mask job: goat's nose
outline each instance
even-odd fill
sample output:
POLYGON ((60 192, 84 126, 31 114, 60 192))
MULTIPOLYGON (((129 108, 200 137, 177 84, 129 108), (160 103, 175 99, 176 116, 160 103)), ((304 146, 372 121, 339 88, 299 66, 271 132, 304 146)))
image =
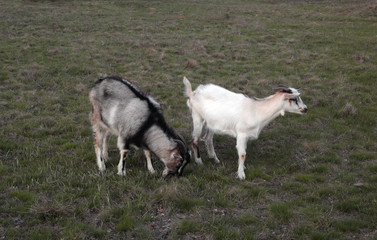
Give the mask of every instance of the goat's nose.
POLYGON ((309 108, 304 108, 302 112, 305 113, 307 113, 308 109, 309 108))

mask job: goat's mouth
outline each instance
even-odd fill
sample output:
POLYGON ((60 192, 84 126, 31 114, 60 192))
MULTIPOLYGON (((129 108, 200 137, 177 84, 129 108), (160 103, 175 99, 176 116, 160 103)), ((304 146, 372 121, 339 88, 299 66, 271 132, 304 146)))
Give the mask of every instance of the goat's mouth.
POLYGON ((299 109, 302 114, 306 114, 308 111, 308 109, 306 108, 301 108, 299 109))

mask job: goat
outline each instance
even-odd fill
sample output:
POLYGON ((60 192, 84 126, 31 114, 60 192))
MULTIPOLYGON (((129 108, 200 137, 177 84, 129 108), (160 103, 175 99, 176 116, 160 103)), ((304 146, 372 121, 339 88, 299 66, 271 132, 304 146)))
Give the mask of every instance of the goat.
POLYGON ((98 80, 90 92, 89 97, 92 107, 92 111, 90 115, 93 132, 95 140, 95 150, 98 167, 101 172, 106 169, 104 161, 108 159, 107 146, 107 139, 110 133, 117 136, 117 146, 120 152, 120 160, 117 167, 118 171, 118 175, 124 176, 126 172, 125 162, 131 146, 143 149, 146 157, 148 170, 153 174, 155 173, 151 160, 151 152, 155 154, 164 164, 165 168, 163 172, 163 177, 175 174, 181 175, 184 168, 190 160, 190 155, 186 144, 182 136, 173 129, 168 126, 162 114, 162 108, 154 99, 143 92, 135 85, 130 82, 119 77, 107 77, 98 80))
POLYGON ((188 98, 187 103, 192 115, 193 122, 192 143, 192 147, 194 151, 195 160, 198 164, 202 164, 198 146, 199 139, 204 131, 203 139, 206 145, 208 156, 215 159, 216 164, 220 162, 214 150, 213 143, 213 137, 215 133, 229 135, 236 138, 237 142, 236 147, 239 156, 238 165, 238 179, 245 179, 244 166, 246 155, 247 141, 250 139, 257 139, 260 133, 265 126, 279 115, 284 116, 285 111, 294 113, 303 114, 307 113, 307 107, 299 97, 300 93, 296 89, 284 86, 280 86, 275 94, 265 98, 251 98, 241 94, 235 93, 216 85, 210 84, 198 86, 196 90, 192 91, 191 83, 185 76, 183 80, 185 88, 185 94, 188 98))

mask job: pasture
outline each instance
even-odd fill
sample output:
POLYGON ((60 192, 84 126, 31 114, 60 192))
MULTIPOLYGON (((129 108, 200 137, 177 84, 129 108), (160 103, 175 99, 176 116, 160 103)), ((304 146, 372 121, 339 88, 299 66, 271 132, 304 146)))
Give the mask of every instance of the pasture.
POLYGON ((0 0, 0 239, 269 239, 377 239, 377 3, 369 0, 281 0, 135 1, 88 1, 0 0), (87 97, 90 89, 99 77, 117 75, 134 82, 162 105, 166 121, 181 133, 190 144, 192 124, 183 91, 182 76, 187 76, 195 88, 202 83, 214 83, 236 92, 257 97, 273 95, 275 86, 283 84, 301 89, 301 96, 309 110, 307 116, 288 114, 275 120, 262 131, 259 139, 248 143, 244 181, 237 180, 237 155, 235 139, 225 136, 215 136, 214 143, 220 165, 208 158, 203 144, 200 145, 204 166, 199 166, 192 160, 181 177, 166 180, 161 177, 162 163, 154 157, 155 177, 148 172, 143 154, 133 150, 127 161, 127 176, 121 177, 116 174, 119 157, 115 138, 110 138, 110 158, 105 172, 101 175, 96 164, 89 115, 91 108, 87 97))

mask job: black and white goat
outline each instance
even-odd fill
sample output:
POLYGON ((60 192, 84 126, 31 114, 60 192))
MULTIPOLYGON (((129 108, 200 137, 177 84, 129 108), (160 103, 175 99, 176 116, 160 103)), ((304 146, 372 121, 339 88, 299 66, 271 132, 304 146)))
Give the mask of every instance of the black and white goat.
POLYGON ((185 93, 188 98, 187 104, 192 113, 193 125, 192 142, 196 163, 203 164, 199 153, 198 142, 203 133, 203 139, 206 145, 209 157, 214 158, 217 163, 219 162, 213 147, 213 136, 215 133, 229 135, 234 137, 238 140, 236 146, 239 158, 238 175, 239 179, 245 179, 244 166, 247 144, 248 139, 257 139, 261 131, 265 126, 279 115, 283 116, 286 111, 294 113, 303 114, 307 113, 307 107, 299 97, 300 93, 296 89, 288 87, 279 87, 278 91, 273 95, 262 99, 248 97, 242 94, 235 93, 216 85, 210 84, 198 86, 196 90, 192 91, 191 82, 184 76, 185 93))
POLYGON ((170 174, 176 174, 181 175, 184 168, 190 160, 189 152, 186 144, 182 136, 173 129, 168 126, 163 117, 161 106, 151 97, 142 92, 136 85, 119 77, 106 77, 98 80, 90 92, 89 97, 92 106, 91 121, 95 139, 95 150, 97 162, 100 172, 105 170, 105 161, 108 157, 107 148, 107 138, 110 132, 118 137, 117 144, 120 154, 120 160, 118 166, 118 175, 126 175, 125 161, 128 155, 131 145, 143 149, 147 160, 147 165, 148 169, 151 173, 155 172, 151 162, 151 151, 165 164, 165 168, 163 172, 164 177, 170 174))

